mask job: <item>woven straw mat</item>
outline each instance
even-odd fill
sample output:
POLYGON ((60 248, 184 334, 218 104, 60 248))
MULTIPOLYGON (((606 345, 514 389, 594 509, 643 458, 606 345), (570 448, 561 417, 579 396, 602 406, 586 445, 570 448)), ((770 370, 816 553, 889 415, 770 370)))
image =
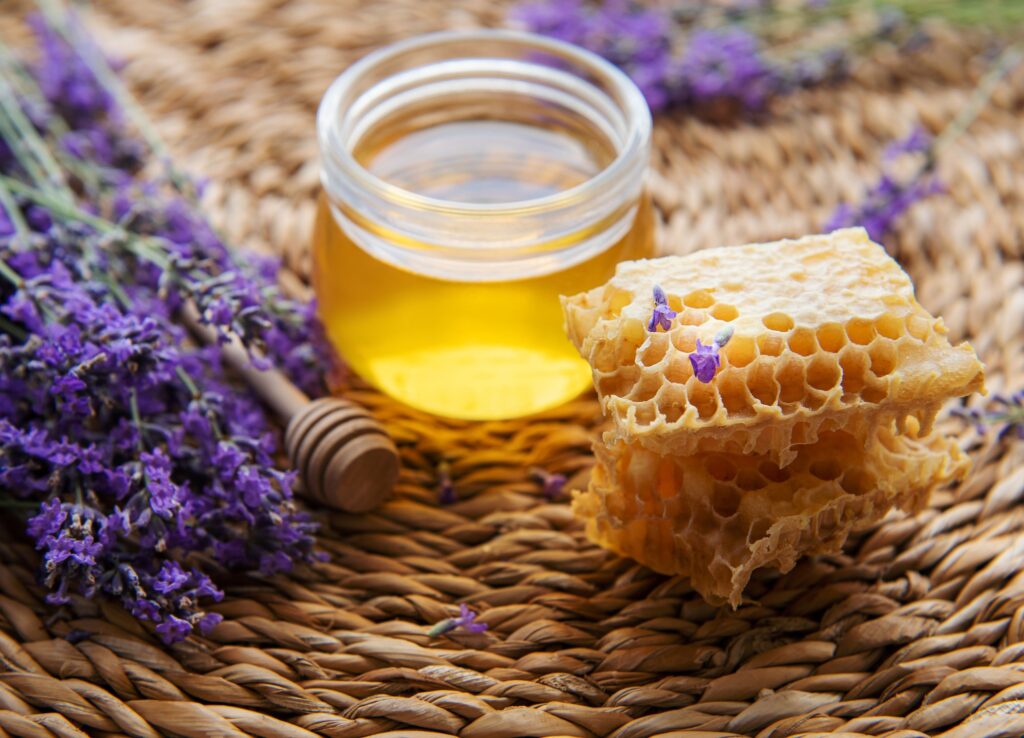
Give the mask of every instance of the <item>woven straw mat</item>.
MULTIPOLYGON (((404 465, 396 501, 365 517, 316 510, 329 562, 272 579, 226 581, 225 620, 210 636, 167 648, 116 606, 79 600, 60 612, 43 604, 34 551, 18 536, 0 544, 0 734, 44 738, 91 735, 256 736, 279 738, 386 736, 690 738, 815 735, 1024 736, 1024 547, 1024 445, 980 437, 955 418, 943 422, 973 456, 974 470, 963 485, 936 493, 931 508, 912 519, 895 515, 850 542, 842 555, 809 558, 785 575, 767 572, 750 584, 749 602, 737 610, 708 606, 681 579, 661 576, 586 543, 565 499, 548 502, 527 470, 534 465, 571 476, 571 487, 584 483, 599 409, 590 396, 528 421, 473 424, 442 421, 409 411, 366 389, 349 392, 381 417, 400 446, 404 465), (482 613, 488 632, 430 637, 429 626, 455 613, 461 601, 482 613), (439 507, 434 468, 449 459, 459 503, 439 507)), ((289 289, 304 293, 317 180, 314 111, 327 83, 350 62, 382 44, 430 30, 500 24, 505 9, 484 0, 301 0, 104 0, 85 17, 105 47, 126 62, 125 75, 185 168, 212 177, 206 205, 231 240, 284 255, 289 289)), ((814 232, 840 200, 855 198, 877 175, 881 149, 919 122, 935 133, 961 109, 982 70, 974 56, 985 41, 940 31, 937 43, 907 59, 878 56, 845 85, 786 98, 762 121, 717 123, 673 114, 657 118, 652 192, 660 212, 660 246, 666 253, 814 232)), ((912 208, 888 244, 914 277, 922 304, 945 319, 954 341, 969 338, 987 365, 990 390, 1016 389, 1024 382, 1024 75, 1020 71, 999 89, 993 105, 938 163, 947 191, 912 208)))

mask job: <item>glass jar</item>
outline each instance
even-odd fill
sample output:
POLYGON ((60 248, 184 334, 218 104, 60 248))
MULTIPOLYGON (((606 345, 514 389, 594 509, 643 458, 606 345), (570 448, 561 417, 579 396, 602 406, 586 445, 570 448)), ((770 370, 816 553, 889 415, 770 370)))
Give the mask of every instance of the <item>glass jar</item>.
POLYGON ((559 295, 575 294, 608 280, 619 261, 653 255, 653 213, 644 189, 652 119, 641 93, 621 71, 586 50, 535 35, 508 31, 434 33, 374 52, 335 79, 317 112, 323 187, 314 238, 314 282, 321 316, 330 338, 348 364, 376 387, 409 405, 445 416, 476 419, 508 418, 533 413, 572 399, 590 384, 590 371, 564 335, 559 295))

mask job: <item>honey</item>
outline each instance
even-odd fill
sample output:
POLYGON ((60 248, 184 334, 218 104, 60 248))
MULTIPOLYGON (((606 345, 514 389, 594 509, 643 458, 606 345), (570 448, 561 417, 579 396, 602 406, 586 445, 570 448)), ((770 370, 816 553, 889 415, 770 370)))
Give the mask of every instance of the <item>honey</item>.
MULTIPOLYGON (((417 80, 408 99, 383 98, 351 106, 368 112, 343 135, 327 142, 346 178, 332 180, 329 160, 315 227, 313 273, 320 314, 329 337, 349 366, 370 383, 408 405, 443 416, 473 419, 510 418, 534 413, 570 400, 591 384, 591 371, 565 336, 559 296, 577 293, 607 281, 620 261, 647 257, 653 254, 653 214, 641 187, 647 140, 634 141, 633 164, 603 186, 600 180, 622 169, 624 140, 599 116, 545 93, 538 85, 505 89, 492 68, 450 89, 417 80)), ((562 83, 569 73, 560 69, 544 71, 544 84, 562 83)), ((523 45, 517 34, 475 33, 504 38, 511 48, 523 45)), ((540 66, 532 61, 516 61, 520 72, 540 66)), ((501 44, 484 43, 489 54, 501 55, 501 44)), ((456 33, 458 55, 472 57, 456 33)), ((320 112, 321 134, 330 92, 320 112)))

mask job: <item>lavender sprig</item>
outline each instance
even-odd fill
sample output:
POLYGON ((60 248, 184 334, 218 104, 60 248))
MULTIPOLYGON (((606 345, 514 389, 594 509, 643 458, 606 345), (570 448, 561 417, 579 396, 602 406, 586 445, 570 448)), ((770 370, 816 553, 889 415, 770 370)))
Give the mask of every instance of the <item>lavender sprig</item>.
POLYGON ((688 356, 695 375, 701 383, 711 383, 721 363, 720 351, 732 337, 734 330, 731 326, 725 326, 714 338, 711 344, 705 345, 697 338, 695 351, 688 356))
POLYGON ((941 151, 966 131, 984 108, 1000 81, 1021 61, 1021 50, 1019 46, 1011 46, 1003 51, 984 76, 968 102, 937 138, 932 139, 923 129, 915 128, 906 138, 889 145, 883 153, 883 163, 888 167, 896 159, 905 155, 919 156, 920 162, 909 175, 901 178, 893 171, 886 169, 859 204, 841 203, 822 228, 826 232, 849 226, 862 225, 874 241, 882 241, 892 230, 899 217, 918 201, 943 189, 941 183, 934 174, 935 165, 941 151))
POLYGON ((979 435, 984 435, 994 428, 998 440, 1013 437, 1024 441, 1024 390, 1020 390, 1010 395, 994 395, 991 400, 985 408, 966 408, 958 407, 953 409, 952 413, 973 423, 979 435))
POLYGON ((436 624, 428 631, 428 635, 433 637, 447 633, 457 628, 461 628, 470 633, 477 634, 485 632, 489 626, 485 623, 476 621, 478 614, 470 609, 465 603, 460 603, 460 615, 453 618, 448 618, 441 621, 436 624))
POLYGON ((673 321, 677 315, 676 311, 672 310, 668 303, 667 296, 663 290, 659 285, 655 285, 652 290, 654 305, 650 319, 647 328, 649 332, 657 332, 658 326, 665 330, 669 330, 673 321))

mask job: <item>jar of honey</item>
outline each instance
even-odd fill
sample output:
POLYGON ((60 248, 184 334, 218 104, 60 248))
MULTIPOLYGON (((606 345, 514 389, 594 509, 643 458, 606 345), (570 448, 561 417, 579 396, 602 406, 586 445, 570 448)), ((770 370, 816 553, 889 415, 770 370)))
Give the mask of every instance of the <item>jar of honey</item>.
POLYGON ((323 188, 314 239, 314 281, 321 316, 330 339, 348 364, 370 383, 409 405, 451 418, 494 419, 527 415, 570 400, 590 385, 590 371, 564 334, 559 296, 573 294, 607 281, 620 261, 653 255, 653 214, 644 189, 652 122, 642 94, 622 72, 586 50, 538 36, 510 31, 479 31, 426 35, 370 54, 334 80, 317 112, 323 188))

